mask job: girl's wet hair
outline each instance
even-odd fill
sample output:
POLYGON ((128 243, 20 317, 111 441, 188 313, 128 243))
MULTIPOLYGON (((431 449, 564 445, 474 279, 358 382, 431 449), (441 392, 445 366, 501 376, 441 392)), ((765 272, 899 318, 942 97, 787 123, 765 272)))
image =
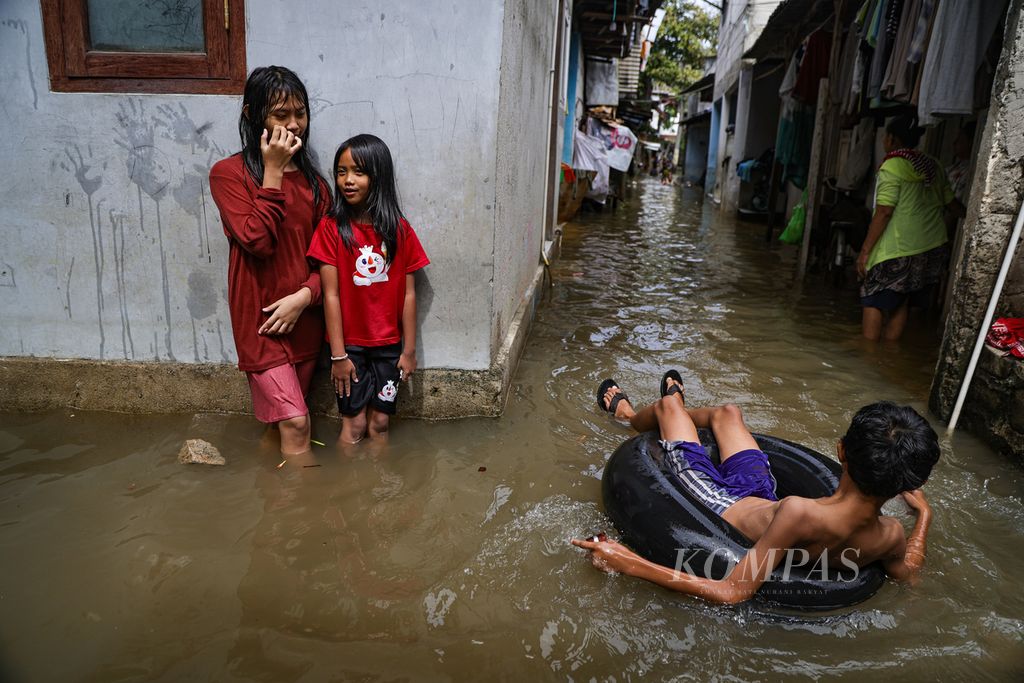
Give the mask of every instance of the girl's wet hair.
MULTIPOLYGON (((288 68, 276 66, 254 68, 246 81, 243 98, 243 111, 239 119, 239 131, 242 144, 241 153, 246 170, 257 185, 261 185, 263 181, 264 166, 260 142, 268 115, 275 106, 294 97, 300 101, 308 116, 309 106, 307 91, 298 76, 288 68)), ((321 183, 323 179, 315 167, 308 148, 310 126, 308 117, 306 128, 301 137, 303 145, 291 159, 312 187, 314 207, 321 201, 321 183)))
MULTIPOLYGON (((385 259, 389 264, 397 250, 400 233, 400 222, 404 217, 399 204, 396 186, 393 160, 386 144, 376 136, 369 134, 359 134, 348 139, 339 146, 334 157, 333 169, 336 176, 339 162, 343 153, 348 149, 355 164, 369 179, 369 189, 366 201, 366 208, 374 228, 386 249, 385 259)), ((355 217, 353 208, 345 200, 335 181, 334 201, 329 214, 336 219, 339 236, 345 246, 350 250, 356 247, 350 222, 355 217)))
POLYGON ((873 496, 889 498, 903 492, 920 488, 926 481, 939 458, 940 452, 936 433, 922 416, 909 406, 899 406, 886 400, 862 407, 854 417, 848 430, 842 439, 849 476, 863 493, 873 496))

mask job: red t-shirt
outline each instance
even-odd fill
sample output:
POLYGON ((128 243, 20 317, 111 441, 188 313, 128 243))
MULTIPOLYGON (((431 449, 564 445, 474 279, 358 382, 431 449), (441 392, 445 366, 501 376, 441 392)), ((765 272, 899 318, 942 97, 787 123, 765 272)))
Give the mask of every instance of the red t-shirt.
POLYGON ((264 189, 254 182, 245 169, 240 154, 216 162, 210 173, 210 191, 220 211, 224 230, 229 242, 228 301, 239 369, 245 371, 260 371, 288 363, 296 363, 317 357, 323 342, 323 324, 321 287, 318 268, 311 268, 305 255, 316 224, 326 210, 330 196, 326 183, 321 183, 321 204, 313 207, 311 186, 299 170, 284 173, 281 189, 264 189), (300 316, 293 330, 287 335, 258 335, 258 329, 268 317, 261 309, 286 295, 294 293, 304 285, 312 292, 312 303, 300 316))
POLYGON ((401 341, 401 321, 406 291, 406 275, 428 265, 429 261, 414 230, 405 220, 401 221, 397 244, 397 252, 387 266, 381 239, 370 224, 351 223, 354 247, 348 250, 340 240, 335 219, 325 215, 317 228, 307 255, 338 270, 343 333, 346 346, 383 346, 401 341))

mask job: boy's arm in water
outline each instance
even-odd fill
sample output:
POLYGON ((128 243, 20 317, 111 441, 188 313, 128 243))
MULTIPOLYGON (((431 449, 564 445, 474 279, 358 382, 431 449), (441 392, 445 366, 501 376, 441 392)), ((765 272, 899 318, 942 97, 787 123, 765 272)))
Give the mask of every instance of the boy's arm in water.
POLYGON ((905 502, 918 514, 913 530, 905 540, 901 533, 895 546, 883 561, 884 569, 889 576, 898 581, 915 584, 925 560, 927 535, 931 521, 931 509, 921 490, 916 490, 902 493, 905 502))
POLYGON ((735 604, 751 598, 783 559, 791 554, 786 551, 804 546, 811 540, 809 536, 818 525, 806 499, 791 497, 780 502, 775 517, 762 536, 727 576, 720 580, 704 578, 648 561, 619 543, 608 541, 587 541, 572 539, 573 545, 592 551, 592 562, 599 569, 610 572, 619 572, 647 580, 664 587, 721 604, 735 604))

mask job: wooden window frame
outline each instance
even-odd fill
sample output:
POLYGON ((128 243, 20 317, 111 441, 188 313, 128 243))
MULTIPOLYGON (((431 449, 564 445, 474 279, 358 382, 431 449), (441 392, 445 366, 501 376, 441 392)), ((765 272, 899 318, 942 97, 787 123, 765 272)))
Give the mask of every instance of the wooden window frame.
POLYGON ((44 35, 52 90, 58 92, 217 94, 241 94, 246 80, 244 0, 203 0, 205 47, 203 52, 141 52, 133 53, 93 50, 89 48, 87 0, 41 0, 44 35))

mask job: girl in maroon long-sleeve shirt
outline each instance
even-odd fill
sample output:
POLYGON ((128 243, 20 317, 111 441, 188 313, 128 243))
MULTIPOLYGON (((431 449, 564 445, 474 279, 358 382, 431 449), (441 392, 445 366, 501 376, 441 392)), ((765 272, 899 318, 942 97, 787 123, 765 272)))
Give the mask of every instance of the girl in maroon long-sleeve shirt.
POLYGON ((295 455, 310 450, 310 422, 305 400, 324 335, 319 272, 310 268, 305 255, 316 226, 329 205, 329 188, 314 167, 306 148, 309 134, 308 95, 300 79, 287 68, 273 66, 256 68, 247 79, 239 125, 243 151, 216 163, 210 172, 210 188, 229 241, 228 298, 239 369, 247 373, 256 418, 280 427, 282 452, 295 455))

